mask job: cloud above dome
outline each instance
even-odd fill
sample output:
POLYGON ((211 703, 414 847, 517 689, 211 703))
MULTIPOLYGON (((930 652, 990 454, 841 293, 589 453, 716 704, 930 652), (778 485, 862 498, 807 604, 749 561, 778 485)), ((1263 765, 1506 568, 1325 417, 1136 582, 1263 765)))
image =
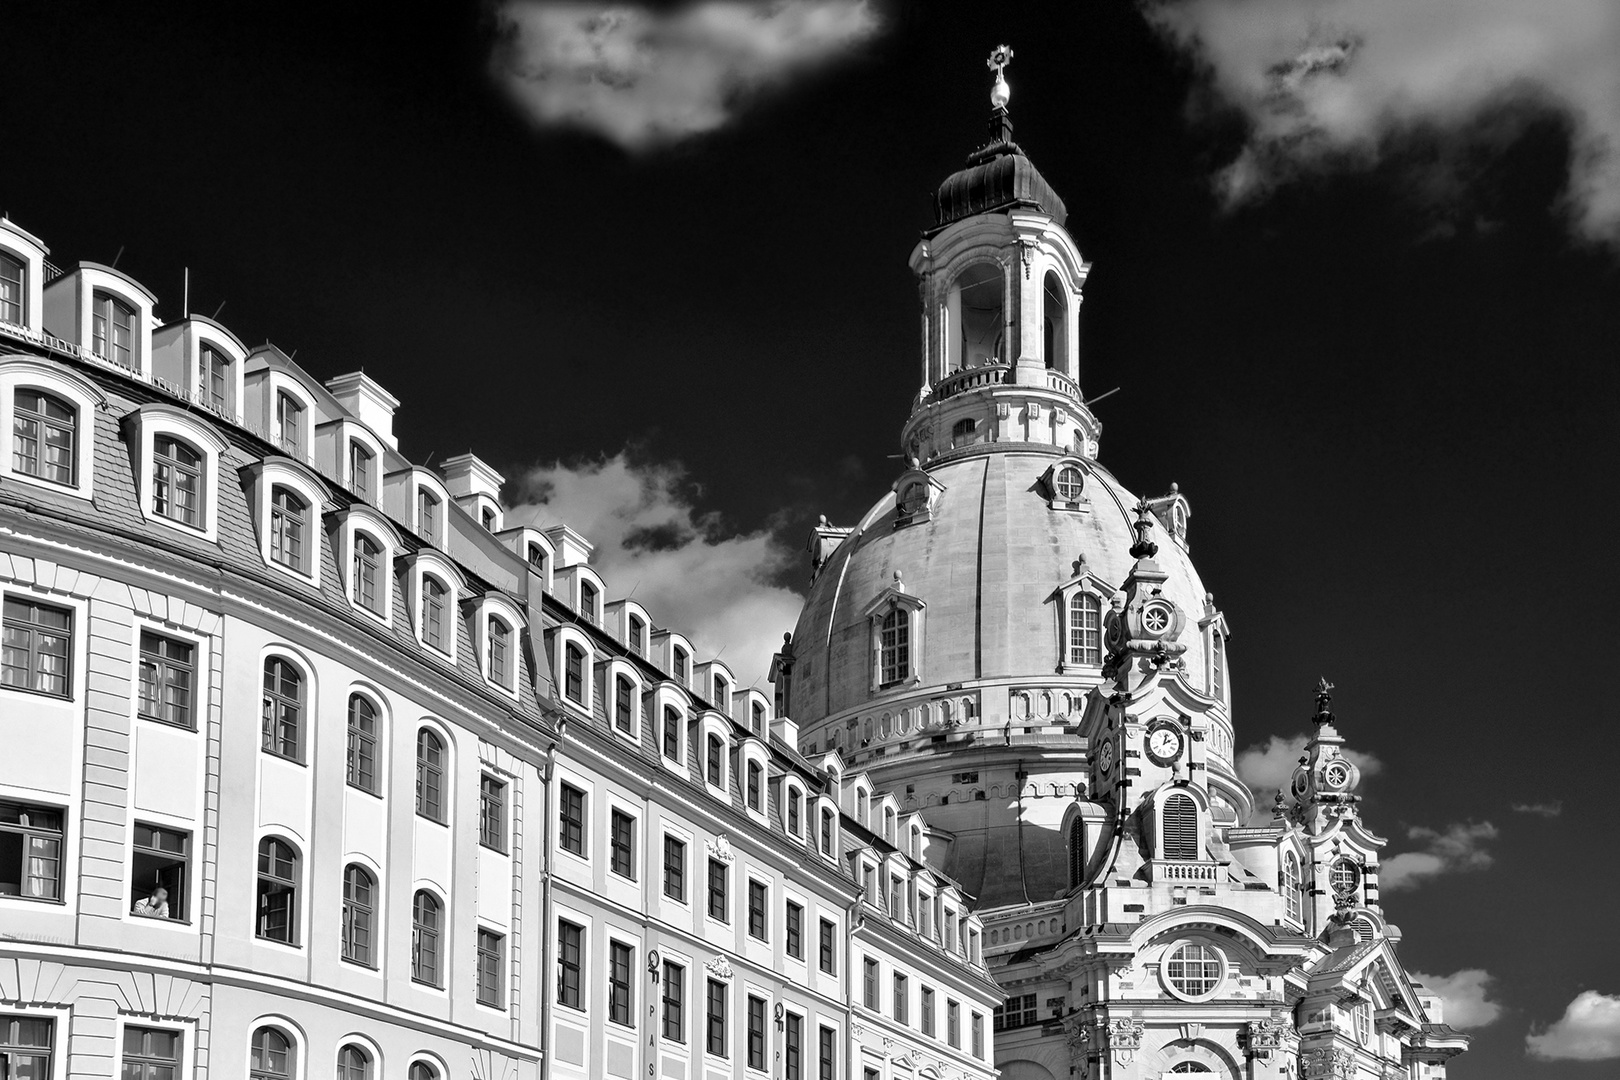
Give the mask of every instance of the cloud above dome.
POLYGON ((1439 204, 1450 202, 1479 170, 1478 160, 1499 158, 1536 117, 1556 116, 1566 123, 1570 142, 1565 200, 1573 231, 1585 238, 1620 245, 1620 6, 1605 0, 1216 0, 1142 0, 1143 15, 1166 39, 1197 63, 1202 80, 1194 112, 1209 112, 1209 104, 1236 109, 1248 121, 1248 137, 1237 156, 1215 174, 1215 187, 1230 207, 1251 201, 1309 175, 1371 167, 1418 137, 1429 148, 1415 185, 1439 204))
POLYGON ((666 11, 637 5, 509 0, 494 9, 498 40, 489 63, 495 81, 538 127, 589 130, 635 153, 665 147, 723 128, 774 91, 843 58, 881 32, 884 23, 875 0, 779 0, 770 4, 715 0, 666 11))

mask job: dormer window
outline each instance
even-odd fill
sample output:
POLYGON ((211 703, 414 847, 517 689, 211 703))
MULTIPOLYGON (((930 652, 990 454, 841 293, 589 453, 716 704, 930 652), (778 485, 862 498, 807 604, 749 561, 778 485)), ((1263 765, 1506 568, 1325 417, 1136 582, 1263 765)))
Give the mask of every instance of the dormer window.
POLYGON ((4 251, 0 251, 0 321, 16 325, 26 325, 26 280, 27 263, 4 251))
POLYGON ((597 608, 599 597, 599 593, 595 585, 588 581, 581 579, 580 584, 580 595, 579 614, 584 621, 594 624, 597 622, 597 608))
POLYGON ((627 619, 628 629, 628 648, 635 656, 645 656, 645 638, 646 626, 645 621, 635 614, 630 614, 627 619))
POLYGON ((567 699, 578 705, 584 706, 585 666, 584 650, 578 646, 570 643, 565 648, 564 694, 567 699))
POLYGON ((1079 502, 1083 488, 1083 477, 1078 467, 1067 465, 1056 470, 1053 479, 1054 492, 1058 500, 1067 503, 1079 502))
POLYGON ((78 410, 66 400, 38 390, 19 389, 15 392, 13 420, 14 472, 72 487, 76 480, 78 410))
POLYGON ((231 398, 233 384, 230 359, 223 351, 205 343, 199 347, 199 373, 198 396, 202 403, 216 412, 229 416, 233 412, 231 398))
POLYGON ((691 656, 688 650, 679 645, 675 645, 672 650, 674 669, 672 673, 676 681, 685 687, 690 687, 690 674, 691 656))
POLYGON ((706 779, 709 786, 724 787, 724 771, 726 755, 724 741, 719 734, 709 734, 706 740, 706 779))
POLYGON ((801 835, 802 826, 803 798, 801 791, 795 786, 787 785, 784 792, 786 805, 785 810, 785 820, 787 832, 791 835, 796 837, 801 835))
POLYGON ((192 528, 200 528, 202 519, 203 485, 203 455, 186 443, 170 436, 157 436, 153 443, 153 513, 192 528))
POLYGON ((766 709, 760 702, 752 702, 750 712, 750 729, 757 737, 765 738, 766 718, 766 709))
POLYGON ((762 811, 763 768, 758 762, 749 762, 746 771, 746 800, 748 808, 755 811, 762 811))
POLYGON ((481 523, 484 528, 489 531, 494 531, 496 527, 496 514, 493 509, 486 507, 481 511, 481 523))
POLYGON ((387 591, 383 588, 382 548, 373 538, 363 532, 356 532, 353 543, 353 558, 354 600, 362 607, 378 615, 385 614, 382 604, 387 591))
POLYGON ((683 727, 681 710, 671 705, 666 705, 663 710, 662 752, 665 758, 673 762, 679 762, 681 757, 683 727))
POLYGON ((490 680, 504 686, 509 685, 511 676, 511 629, 502 619, 491 616, 488 621, 488 676, 490 680))
POLYGON ((371 451, 358 441, 350 441, 348 467, 349 475, 349 489, 360 498, 370 501, 375 489, 375 458, 371 451))
POLYGON ((729 716, 731 712, 731 689, 729 681, 722 675, 715 673, 713 680, 714 694, 716 707, 723 713, 729 716))
POLYGON ((527 562, 544 578, 547 568, 547 554, 543 546, 532 542, 528 545, 527 556, 527 562))
POLYGON ((633 727, 636 715, 636 685, 630 677, 624 674, 618 674, 615 679, 614 712, 613 721, 616 728, 624 734, 633 735, 633 727))
POLYGON ((1073 593, 1069 603, 1069 659, 1072 664, 1098 665, 1102 662, 1101 645, 1101 599, 1094 594, 1084 590, 1073 593))
POLYGON ((307 574, 306 555, 306 541, 309 521, 308 504, 289 488, 277 486, 272 489, 270 508, 269 554, 271 561, 302 574, 307 574))
POLYGON ((92 295, 92 350, 95 355, 126 368, 136 369, 136 312, 133 307, 111 294, 97 290, 92 295))
POLYGON ((275 412, 276 429, 275 434, 277 443, 287 455, 302 461, 304 456, 303 424, 304 406, 290 394, 282 392, 277 394, 275 412))
POLYGON ((836 828, 836 815, 832 809, 823 806, 820 813, 819 843, 821 854, 830 858, 834 854, 833 850, 836 828))
POLYGON ((436 494, 425 487, 419 487, 417 493, 417 518, 416 531, 421 538, 430 544, 439 546, 439 524, 442 502, 436 494))
POLYGON ((422 581, 422 623, 424 643, 440 652, 449 653, 449 647, 447 634, 448 612, 448 588, 436 578, 425 574, 422 581))

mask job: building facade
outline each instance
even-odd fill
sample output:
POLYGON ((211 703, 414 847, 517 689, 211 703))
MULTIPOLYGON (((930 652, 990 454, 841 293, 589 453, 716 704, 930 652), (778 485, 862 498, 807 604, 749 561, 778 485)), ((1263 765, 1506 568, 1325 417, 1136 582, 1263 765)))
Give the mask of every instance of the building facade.
POLYGON ((931 856, 971 895, 987 930, 986 953, 1008 1000, 996 1013, 997 1063, 1005 1080, 1133 1080, 1172 1075, 1437 1080, 1468 1039, 1444 1024, 1438 1000, 1405 975, 1377 893, 1380 840, 1359 818, 1356 768, 1345 756, 1325 683, 1318 692, 1314 734, 1289 791, 1260 812, 1236 769, 1227 621, 1189 560, 1189 502, 1174 484, 1158 498, 1129 492, 1099 460, 1100 426, 1082 394, 1077 318, 1089 267, 1066 229, 1063 201, 1013 140, 999 50, 989 140, 935 193, 935 220, 910 257, 922 296, 920 385, 900 439, 908 468, 854 527, 820 524, 809 539, 812 580, 802 615, 774 668, 806 756, 834 753, 898 796, 900 813, 926 812, 931 856))
POLYGON ((566 526, 506 522, 499 474, 469 453, 427 469, 403 456, 393 429, 398 401, 364 373, 317 380, 271 345, 250 349, 220 323, 193 314, 162 322, 155 295, 117 269, 86 263, 59 271, 38 239, 0 218, 0 424, 13 438, 0 463, 0 597, 5 611, 0 707, 0 1075, 15 1080, 204 1077, 478 1080, 647 1076, 681 1080, 986 1080, 993 1075, 993 1014, 1001 993, 986 971, 984 930, 967 893, 943 872, 924 816, 834 752, 804 756, 796 727, 777 708, 596 574, 589 541, 566 526))

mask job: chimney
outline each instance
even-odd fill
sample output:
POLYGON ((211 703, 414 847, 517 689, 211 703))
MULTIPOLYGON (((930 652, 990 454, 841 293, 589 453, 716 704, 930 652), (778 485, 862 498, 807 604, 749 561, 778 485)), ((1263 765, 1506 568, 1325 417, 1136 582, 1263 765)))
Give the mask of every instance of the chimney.
POLYGON ((344 410, 366 425, 392 450, 398 451, 397 440, 393 433, 393 418, 400 402, 362 371, 333 377, 324 384, 344 410))

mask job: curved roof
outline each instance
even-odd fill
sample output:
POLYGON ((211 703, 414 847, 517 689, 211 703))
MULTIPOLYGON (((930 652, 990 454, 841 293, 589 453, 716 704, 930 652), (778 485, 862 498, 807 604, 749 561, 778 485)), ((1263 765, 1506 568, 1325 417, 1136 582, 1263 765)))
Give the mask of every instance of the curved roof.
POLYGON ((954 173, 943 182, 935 194, 934 207, 936 227, 940 228, 973 215, 1018 207, 1036 209, 1050 216, 1061 226, 1066 221, 1066 208, 1060 197, 1015 143, 993 144, 972 156, 967 167, 954 173))
MULTIPOLYGON (((1040 481, 1059 456, 1034 448, 973 454, 927 468, 930 477, 942 486, 928 520, 895 529, 895 495, 887 493, 829 556, 812 585, 792 639, 796 662, 790 713, 807 732, 825 717, 856 709, 880 707, 872 695, 868 609, 901 578, 905 592, 927 606, 920 658, 921 685, 903 690, 907 698, 952 685, 1010 678, 1061 684, 1058 590, 1085 571, 1110 588, 1119 588, 1131 570, 1135 495, 1094 462, 1075 462, 1087 472, 1083 511, 1052 508, 1040 481)), ((1186 551, 1155 524, 1156 560, 1168 577, 1163 592, 1187 614, 1185 663, 1195 683, 1201 682, 1206 651, 1196 624, 1205 611, 1205 589, 1186 551)))

